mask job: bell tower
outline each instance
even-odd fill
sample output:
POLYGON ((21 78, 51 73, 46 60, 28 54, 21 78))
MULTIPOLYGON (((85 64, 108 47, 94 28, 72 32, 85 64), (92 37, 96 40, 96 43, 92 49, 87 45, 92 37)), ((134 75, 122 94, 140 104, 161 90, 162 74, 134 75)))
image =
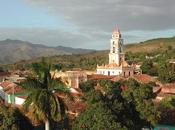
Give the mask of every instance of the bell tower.
POLYGON ((121 34, 119 29, 120 28, 116 27, 113 32, 112 35, 112 37, 110 41, 110 45, 109 60, 109 64, 117 64, 119 67, 121 63, 121 59, 122 61, 124 57, 123 52, 123 39, 121 38, 121 34))

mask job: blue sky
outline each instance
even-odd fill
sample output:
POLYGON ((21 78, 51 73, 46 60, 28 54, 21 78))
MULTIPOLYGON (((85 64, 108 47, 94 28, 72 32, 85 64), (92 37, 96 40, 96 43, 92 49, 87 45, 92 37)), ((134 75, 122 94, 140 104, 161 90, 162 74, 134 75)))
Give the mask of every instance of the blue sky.
POLYGON ((53 28, 57 28, 65 26, 66 22, 63 19, 56 17, 50 15, 45 12, 43 11, 45 10, 35 8, 28 5, 20 0, 0 0, 1 1, 0 8, 0 18, 1 16, 0 25, 2 27, 10 27, 14 28, 19 27, 40 27, 53 28))
POLYGON ((172 0, 168 0, 165 2, 164 0, 154 1, 149 0, 146 2, 143 0, 133 0, 131 3, 130 0, 103 0, 105 1, 97 0, 88 1, 78 0, 9 0, 0 0, 0 40, 8 39, 15 39, 29 41, 33 43, 37 43, 46 45, 51 46, 59 46, 59 45, 79 48, 107 49, 109 48, 109 40, 111 36, 112 31, 116 24, 120 27, 125 43, 130 43, 139 42, 153 38, 164 37, 170 37, 175 36, 175 11, 174 6, 175 2, 172 0))

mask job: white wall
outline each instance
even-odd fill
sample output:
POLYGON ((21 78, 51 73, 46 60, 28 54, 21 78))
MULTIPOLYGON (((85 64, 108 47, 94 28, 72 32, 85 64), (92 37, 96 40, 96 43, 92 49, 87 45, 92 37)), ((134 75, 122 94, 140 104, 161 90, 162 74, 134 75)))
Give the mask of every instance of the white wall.
POLYGON ((119 75, 122 74, 122 69, 97 69, 97 74, 108 75, 109 72, 111 76, 119 75))
POLYGON ((24 103, 25 99, 19 97, 15 97, 15 104, 20 105, 22 105, 24 103))

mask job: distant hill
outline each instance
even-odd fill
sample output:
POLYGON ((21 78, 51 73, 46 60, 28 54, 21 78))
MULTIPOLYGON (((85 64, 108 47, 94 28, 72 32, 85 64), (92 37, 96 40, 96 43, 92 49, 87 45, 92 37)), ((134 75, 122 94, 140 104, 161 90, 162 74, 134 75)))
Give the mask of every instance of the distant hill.
MULTIPOLYGON (((0 64, 13 63, 23 60, 26 60, 35 59, 39 57, 46 57, 58 55, 64 55, 64 54, 68 55, 75 54, 85 54, 84 57, 100 57, 100 56, 108 58, 108 50, 102 51, 89 50, 87 49, 75 48, 59 46, 55 47, 50 47, 38 44, 33 44, 29 42, 17 40, 13 40, 7 39, 8 40, 0 41, 0 64)), ((170 49, 175 48, 175 37, 170 37, 172 38, 161 38, 153 39, 138 43, 133 44, 129 44, 125 45, 125 52, 130 52, 134 53, 141 52, 145 53, 156 52, 164 51, 170 49)))
POLYGON ((72 54, 84 54, 93 52, 96 50, 87 49, 77 48, 67 47, 61 46, 57 46, 56 49, 60 51, 61 51, 65 50, 63 51, 68 52, 72 54))
POLYGON ((49 47, 44 45, 38 44, 33 44, 29 42, 17 40, 6 39, 8 40, 0 41, 0 64, 13 63, 22 60, 27 60, 39 57, 50 56, 58 55, 62 55, 67 54, 67 55, 76 54, 81 54, 93 52, 95 50, 81 49, 76 49, 68 47, 64 47, 60 46, 56 47, 49 47))
POLYGON ((138 43, 134 44, 129 44, 125 46, 125 51, 128 52, 146 52, 146 53, 163 51, 173 48, 175 48, 175 37, 170 37, 172 38, 161 38, 153 39, 138 43))

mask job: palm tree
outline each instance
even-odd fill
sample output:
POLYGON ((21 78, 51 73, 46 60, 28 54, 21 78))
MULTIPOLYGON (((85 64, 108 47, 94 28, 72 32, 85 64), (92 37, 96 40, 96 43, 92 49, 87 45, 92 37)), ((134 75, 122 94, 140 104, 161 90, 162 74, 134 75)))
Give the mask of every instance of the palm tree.
POLYGON ((70 96, 70 92, 69 90, 64 84, 60 79, 55 79, 53 75, 52 77, 50 73, 51 69, 51 64, 47 62, 44 59, 40 64, 38 63, 33 64, 32 69, 33 67, 33 72, 31 76, 27 77, 25 81, 21 83, 22 88, 28 93, 28 96, 23 105, 25 110, 28 111, 30 107, 36 120, 44 121, 45 123, 45 130, 49 130, 50 128, 50 126, 49 125, 51 120, 55 120, 56 121, 64 119, 65 115, 66 117, 65 109, 66 111, 66 106, 64 103, 63 99, 58 96, 55 95, 55 93, 59 92, 64 94, 70 96))

